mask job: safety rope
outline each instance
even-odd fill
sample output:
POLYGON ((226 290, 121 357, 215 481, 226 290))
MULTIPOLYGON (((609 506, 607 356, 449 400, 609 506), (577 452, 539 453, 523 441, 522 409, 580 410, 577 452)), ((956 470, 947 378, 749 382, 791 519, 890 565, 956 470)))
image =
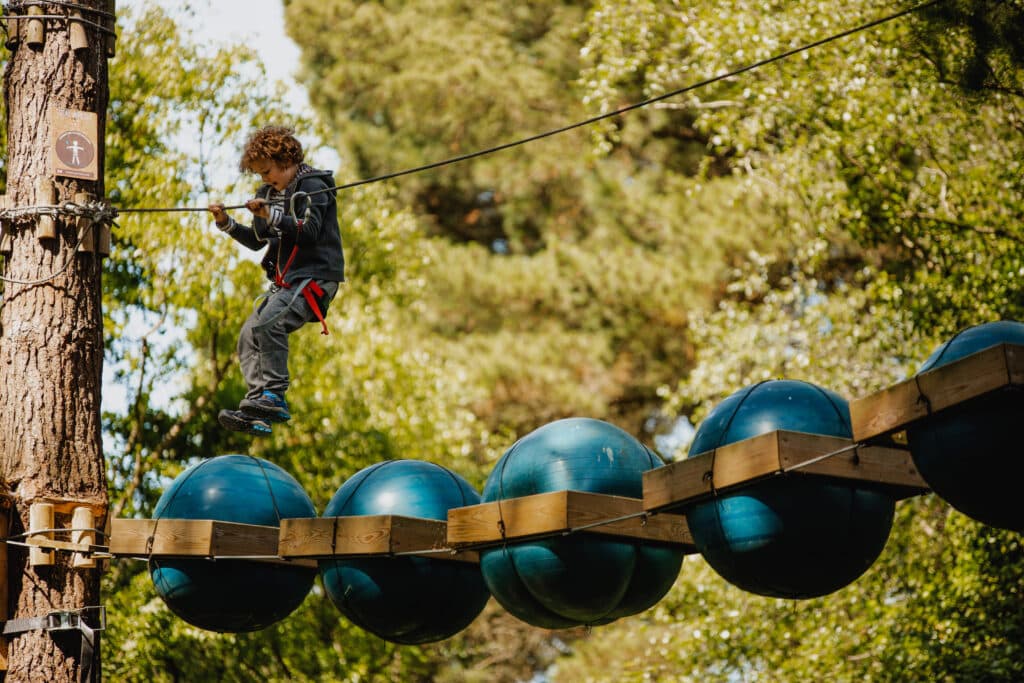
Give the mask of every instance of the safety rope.
MULTIPOLYGON (((31 280, 24 280, 0 275, 0 282, 27 287, 40 285, 54 280, 65 272, 74 262, 73 254, 78 252, 78 248, 89 238, 92 237, 96 225, 117 225, 114 219, 118 212, 103 201, 93 200, 82 203, 68 201, 60 204, 17 207, 0 210, 0 223, 13 220, 27 215, 40 216, 85 218, 89 220, 89 227, 81 231, 74 247, 66 256, 62 264, 47 276, 31 280)), ((6 232, 0 227, 0 236, 6 232)))
POLYGON ((58 204, 37 205, 0 209, 0 221, 13 220, 28 215, 57 217, 62 215, 88 219, 97 223, 112 223, 118 215, 118 211, 105 202, 98 200, 91 200, 83 203, 68 201, 58 204))

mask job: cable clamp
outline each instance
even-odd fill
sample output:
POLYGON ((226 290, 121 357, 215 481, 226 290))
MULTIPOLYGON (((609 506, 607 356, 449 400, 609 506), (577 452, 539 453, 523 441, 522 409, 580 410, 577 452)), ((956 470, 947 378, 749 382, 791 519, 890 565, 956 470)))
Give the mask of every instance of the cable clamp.
POLYGON ((79 631, 88 632, 105 630, 107 623, 105 606, 93 606, 74 610, 59 610, 51 612, 42 617, 9 620, 3 623, 2 636, 13 636, 32 631, 60 632, 71 631, 79 631), (87 621, 85 617, 91 614, 95 617, 87 621))

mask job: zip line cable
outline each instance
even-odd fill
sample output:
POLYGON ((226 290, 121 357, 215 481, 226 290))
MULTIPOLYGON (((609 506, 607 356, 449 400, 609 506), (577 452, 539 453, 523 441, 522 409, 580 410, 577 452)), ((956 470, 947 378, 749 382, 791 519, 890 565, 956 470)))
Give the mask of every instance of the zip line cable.
MULTIPOLYGON (((306 193, 310 196, 328 192, 335 192, 426 171, 495 153, 574 130, 645 107, 650 105, 745 73, 895 20, 946 1, 942 0, 931 0, 884 17, 868 22, 833 35, 780 53, 722 74, 708 78, 684 87, 590 118, 523 138, 473 152, 410 168, 306 193)), ((206 207, 174 207, 170 208, 116 208, 119 213, 206 211, 206 207)), ((224 209, 244 209, 244 205, 225 206, 224 209)))
MULTIPOLYGON (((621 108, 530 136, 469 153, 406 169, 305 193, 306 197, 328 192, 336 192, 430 170, 492 154, 591 125, 598 122, 623 115, 629 112, 757 69, 909 15, 939 4, 947 0, 929 0, 922 3, 874 20, 735 69, 621 108)), ((97 219, 112 222, 118 214, 139 213, 208 212, 208 207, 178 207, 122 208, 108 206, 97 210, 97 219)), ((0 282, 29 286, 45 283, 57 277, 70 266, 72 259, 68 258, 52 275, 36 280, 19 280, 0 277, 0 282)), ((0 215, 11 217, 25 210, 16 208, 0 211, 0 215)), ((53 4, 74 8, 85 7, 72 2, 59 1, 53 4)), ((247 208, 245 204, 225 205, 224 210, 247 208)), ((38 0, 31 0, 20 4, 22 6, 47 4, 38 0)), ((73 20, 89 24, 106 31, 111 29, 77 18, 73 20)), ((0 18, 49 18, 34 16, 0 18)), ((283 200, 275 200, 267 203, 283 203, 283 200)), ((105 12, 96 12, 105 17, 105 12)), ((53 17, 67 19, 70 17, 53 17)))

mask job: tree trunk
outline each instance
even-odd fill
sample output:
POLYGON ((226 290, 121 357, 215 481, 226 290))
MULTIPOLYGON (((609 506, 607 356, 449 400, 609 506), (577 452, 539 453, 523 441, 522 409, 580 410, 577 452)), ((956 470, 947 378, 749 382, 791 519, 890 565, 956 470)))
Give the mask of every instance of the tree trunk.
MULTIPOLYGON (((56 239, 39 239, 36 233, 37 216, 16 219, 3 277, 27 281, 46 278, 70 261, 67 270, 45 283, 32 285, 5 283, 0 318, 0 473, 14 500, 12 535, 28 530, 30 504, 43 500, 58 501, 56 527, 70 527, 70 506, 60 501, 78 501, 103 512, 108 502, 101 439, 100 406, 103 351, 100 256, 75 250, 79 234, 75 219, 62 214, 56 218, 56 239)), ((86 23, 87 49, 71 50, 69 21, 45 20, 45 39, 42 45, 28 43, 29 23, 21 19, 4 75, 8 141, 7 194, 9 208, 37 205, 37 184, 42 177, 55 180, 57 202, 72 201, 79 191, 103 197, 103 141, 108 92, 106 53, 103 34, 86 23), (53 176, 50 159, 51 112, 55 107, 98 113, 97 153, 99 182, 53 176)), ((4 619, 36 618, 57 610, 72 610, 99 605, 100 577, 98 570, 72 568, 70 553, 56 551, 54 566, 29 566, 27 551, 11 546, 7 578, 9 613, 4 619)), ((8 681, 79 681, 83 667, 79 634, 33 630, 8 639, 8 681)), ((104 0, 77 0, 84 6, 104 10, 104 0)), ((46 5, 46 14, 68 11, 57 5, 46 5)), ((85 19, 100 21, 96 14, 85 11, 85 19)), ((26 7, 10 12, 24 14, 26 7)))

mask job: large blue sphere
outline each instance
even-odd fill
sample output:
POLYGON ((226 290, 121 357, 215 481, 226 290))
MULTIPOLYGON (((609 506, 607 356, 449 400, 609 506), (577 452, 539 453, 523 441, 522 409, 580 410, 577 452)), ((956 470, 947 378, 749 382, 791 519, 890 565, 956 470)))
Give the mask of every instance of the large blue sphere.
MULTIPOLYGON (((527 542, 512 542, 502 547, 481 551, 481 568, 492 594, 511 614, 532 625, 545 628, 564 628, 586 624, 601 624, 649 609, 670 589, 679 572, 683 556, 681 548, 640 541, 576 533, 570 536, 527 542)), ((522 438, 504 454, 487 481, 482 498, 487 502, 563 490, 570 490, 642 498, 642 473, 661 464, 654 455, 632 436, 610 424, 595 419, 575 418, 550 423, 522 438)))
MULTIPOLYGON (((922 477, 937 495, 965 514, 986 524, 1024 532, 1024 508, 1018 500, 1020 483, 1024 475, 1024 449, 1021 445, 1020 424, 1024 409, 1024 393, 1019 387, 998 392, 966 402, 923 420, 907 429, 908 441, 915 464, 922 477)), ((1024 324, 1012 321, 1000 321, 968 328, 937 348, 921 367, 918 374, 937 368, 1000 343, 1024 345, 1024 324)))
MULTIPOLYGON (((311 589, 316 576, 314 568, 238 560, 172 559, 150 560, 150 574, 157 592, 172 612, 190 624, 206 630, 222 632, 244 632, 262 629, 286 617, 300 605, 311 589)), ((225 455, 200 462, 177 477, 159 499, 154 514, 155 519, 207 519, 278 527, 282 518, 316 517, 314 505, 301 487, 287 472, 267 461, 244 455, 225 455)))
MULTIPOLYGON (((686 515, 697 549, 722 577, 746 591, 773 597, 806 598, 827 594, 847 585, 869 568, 885 546, 893 519, 895 502, 892 497, 847 481, 789 475, 771 478, 693 506, 686 515)), ((712 411, 698 429, 690 449, 690 457, 736 442, 779 429, 846 438, 852 437, 847 402, 835 393, 806 382, 779 380, 752 385, 727 398, 712 411)))
MULTIPOLYGON (((429 557, 401 556, 391 557, 326 560, 321 562, 321 576, 330 599, 352 623, 386 640, 404 644, 416 644, 443 640, 466 628, 482 611, 490 597, 477 564, 429 557)), ((462 477, 436 464, 411 460, 398 460, 378 463, 359 472, 340 487, 325 510, 324 516, 396 515, 446 521, 448 509, 479 504, 480 496, 462 477)))

